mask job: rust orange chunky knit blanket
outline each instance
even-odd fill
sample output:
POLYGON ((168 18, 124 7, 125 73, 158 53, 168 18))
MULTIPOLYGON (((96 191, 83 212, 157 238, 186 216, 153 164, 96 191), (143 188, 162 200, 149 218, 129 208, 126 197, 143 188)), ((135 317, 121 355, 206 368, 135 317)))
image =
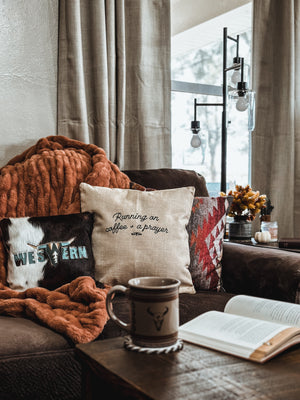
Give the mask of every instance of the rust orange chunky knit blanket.
MULTIPOLYGON (((80 211, 80 198, 79 183, 85 182, 91 185, 115 188, 135 188, 128 176, 121 172, 117 166, 108 160, 103 149, 91 144, 87 144, 61 136, 51 136, 40 139, 37 143, 9 161, 7 165, 0 169, 0 219, 6 217, 43 216, 75 213, 80 211)), ((5 255, 0 239, 0 282, 6 284, 5 255)))
POLYGON ((96 287, 95 282, 91 277, 83 276, 77 278, 70 283, 64 285, 54 291, 50 291, 44 288, 38 287, 26 290, 22 292, 18 292, 5 287, 0 282, 0 314, 18 317, 27 317, 33 320, 39 321, 57 332, 66 336, 71 339, 74 343, 85 343, 96 339, 102 331, 108 318, 105 301, 108 288, 101 289, 96 287))

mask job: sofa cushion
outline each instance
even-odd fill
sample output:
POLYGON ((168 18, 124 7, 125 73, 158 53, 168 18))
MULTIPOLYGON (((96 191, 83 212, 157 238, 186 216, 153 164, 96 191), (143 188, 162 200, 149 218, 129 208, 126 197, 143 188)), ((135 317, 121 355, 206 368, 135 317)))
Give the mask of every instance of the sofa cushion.
POLYGON ((78 213, 75 214, 45 217, 38 217, 8 218, 0 221, 5 247, 8 253, 7 270, 7 280, 11 289, 23 291, 27 289, 39 286, 52 290, 83 275, 94 276, 94 260, 92 251, 91 238, 93 223, 93 215, 89 213, 78 213))
POLYGON ((223 243, 226 214, 228 203, 227 198, 223 197, 218 197, 214 198, 208 197, 198 197, 194 199, 191 215, 188 226, 190 254, 190 265, 189 269, 192 276, 194 286, 196 290, 215 290, 219 291, 221 287, 221 262, 223 251, 223 243))
POLYGON ((181 280, 180 292, 195 293, 190 273, 188 269, 190 258, 189 254, 188 237, 186 227, 190 217, 194 194, 194 187, 187 187, 158 191, 143 192, 129 189, 113 189, 91 186, 83 182, 80 186, 82 211, 94 212, 94 226, 92 235, 93 251, 95 259, 95 279, 109 285, 121 284, 126 285, 131 278, 142 276, 155 276, 175 278, 181 280))
POLYGON ((0 316, 0 400, 26 400, 30 399, 47 400, 56 399, 81 400, 81 366, 74 356, 74 347, 63 336, 28 319, 0 316))
POLYGON ((71 345, 63 336, 28 319, 4 316, 0 316, 0 359, 2 360, 6 357, 17 357, 26 355, 43 353, 53 351, 57 351, 66 349, 70 349, 71 345))

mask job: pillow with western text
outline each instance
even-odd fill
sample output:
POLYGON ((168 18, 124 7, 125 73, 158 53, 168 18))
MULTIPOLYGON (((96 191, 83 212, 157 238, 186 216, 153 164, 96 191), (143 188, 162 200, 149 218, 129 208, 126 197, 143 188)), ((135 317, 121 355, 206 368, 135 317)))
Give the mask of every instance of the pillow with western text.
POLYGON ((93 226, 93 214, 87 213, 41 217, 9 218, 0 220, 0 225, 5 248, 7 252, 7 281, 10 288, 21 291, 38 286, 52 290, 82 275, 94 276, 94 262, 92 250, 91 237, 93 226))
POLYGON ((143 192, 129 189, 114 189, 92 186, 81 182, 80 187, 81 207, 82 211, 88 211, 94 213, 94 226, 92 236, 92 243, 95 262, 95 279, 105 284, 112 285, 121 284, 126 285, 130 278, 145 276, 154 276, 175 278, 181 280, 180 292, 195 293, 190 273, 188 269, 190 261, 187 226, 191 213, 195 189, 191 187, 143 192))

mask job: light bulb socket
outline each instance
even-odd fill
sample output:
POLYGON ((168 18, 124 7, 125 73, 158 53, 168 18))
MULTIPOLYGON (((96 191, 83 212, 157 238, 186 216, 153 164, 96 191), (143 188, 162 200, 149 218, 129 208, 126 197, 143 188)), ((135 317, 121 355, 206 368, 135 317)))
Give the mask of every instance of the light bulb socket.
POLYGON ((198 133, 200 130, 200 121, 199 121, 193 120, 195 121, 191 121, 191 130, 193 133, 194 134, 198 134, 198 133))
POLYGON ((236 68, 235 69, 235 70, 239 70, 241 68, 242 60, 244 58, 238 57, 234 57, 233 60, 233 64, 238 64, 240 65, 236 68))
POLYGON ((248 89, 248 87, 247 82, 238 82, 237 84, 237 88, 238 96, 240 97, 244 97, 248 89))
POLYGON ((237 90, 246 91, 248 90, 248 86, 247 82, 241 81, 243 82, 238 82, 237 85, 237 90))

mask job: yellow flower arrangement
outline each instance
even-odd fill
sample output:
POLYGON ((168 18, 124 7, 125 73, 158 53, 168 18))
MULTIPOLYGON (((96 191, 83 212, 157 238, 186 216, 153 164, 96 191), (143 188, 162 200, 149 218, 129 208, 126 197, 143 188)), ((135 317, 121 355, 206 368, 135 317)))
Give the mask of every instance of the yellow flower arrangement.
POLYGON ((260 191, 253 191, 249 185, 245 186, 236 185, 235 190, 236 191, 230 190, 227 195, 223 192, 219 193, 223 196, 232 196, 233 198, 230 209, 228 215, 237 219, 243 217, 249 221, 253 221, 262 208, 265 208, 266 199, 266 195, 260 195, 260 191))

